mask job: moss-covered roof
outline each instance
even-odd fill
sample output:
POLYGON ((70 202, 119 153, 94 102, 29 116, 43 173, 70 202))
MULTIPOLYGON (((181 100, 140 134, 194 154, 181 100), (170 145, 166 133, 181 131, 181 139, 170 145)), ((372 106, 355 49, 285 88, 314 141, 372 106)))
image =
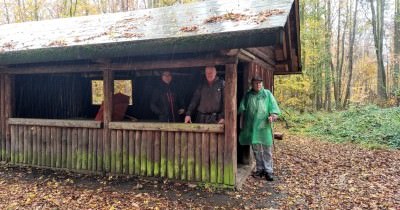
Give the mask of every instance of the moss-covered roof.
POLYGON ((284 27, 294 0, 210 0, 202 2, 161 8, 141 10, 119 13, 31 22, 4 25, 0 25, 0 65, 85 59, 175 53, 200 52, 245 47, 265 46, 276 42, 275 33, 284 27))

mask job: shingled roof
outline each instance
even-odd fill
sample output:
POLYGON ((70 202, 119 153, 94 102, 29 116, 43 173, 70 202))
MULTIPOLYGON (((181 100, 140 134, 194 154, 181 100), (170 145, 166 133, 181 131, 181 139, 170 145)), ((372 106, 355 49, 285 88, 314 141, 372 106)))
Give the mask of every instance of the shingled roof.
POLYGON ((276 43, 276 33, 282 30, 288 19, 294 0, 210 0, 202 2, 159 8, 90 16, 58 19, 34 22, 0 25, 0 65, 91 59, 97 58, 131 56, 174 53, 203 52, 224 49, 264 46, 276 43))

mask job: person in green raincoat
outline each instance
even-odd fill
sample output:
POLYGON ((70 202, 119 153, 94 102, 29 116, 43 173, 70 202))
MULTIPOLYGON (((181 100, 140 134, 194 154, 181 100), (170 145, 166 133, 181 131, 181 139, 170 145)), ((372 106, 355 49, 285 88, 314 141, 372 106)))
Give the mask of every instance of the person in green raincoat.
POLYGON ((275 99, 271 92, 268 90, 263 88, 262 79, 256 76, 251 81, 252 88, 247 92, 241 101, 239 111, 242 115, 241 128, 242 128, 239 137, 239 141, 241 145, 251 145, 256 161, 256 171, 253 175, 255 176, 264 177, 269 181, 273 181, 273 168, 272 151, 273 139, 272 122, 276 121, 281 112, 275 99))

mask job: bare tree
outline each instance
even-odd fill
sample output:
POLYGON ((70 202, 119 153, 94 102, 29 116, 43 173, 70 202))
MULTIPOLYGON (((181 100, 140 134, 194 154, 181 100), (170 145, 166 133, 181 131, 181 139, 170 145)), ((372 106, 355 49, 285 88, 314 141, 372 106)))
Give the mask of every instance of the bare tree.
POLYGON ((398 90, 399 86, 400 66, 399 61, 400 63, 400 0, 395 0, 395 7, 394 26, 394 35, 393 40, 394 42, 393 47, 394 45, 393 54, 394 52, 393 58, 394 56, 393 63, 394 61, 393 71, 394 75, 393 76, 393 88, 394 90, 398 90))
POLYGON ((326 110, 331 111, 331 79, 332 81, 331 72, 333 71, 332 58, 331 60, 332 55, 331 50, 331 38, 332 34, 331 23, 332 25, 331 18, 331 0, 327 0, 326 5, 325 22, 325 26, 327 31, 325 34, 325 41, 326 45, 325 49, 327 53, 327 56, 329 60, 329 62, 324 62, 325 64, 325 98, 324 102, 325 108, 326 110))
POLYGON ((369 0, 372 16, 372 22, 374 39, 375 49, 377 60, 377 68, 378 66, 377 75, 377 91, 379 99, 383 100, 387 99, 386 82, 386 75, 384 67, 383 56, 383 47, 384 29, 383 24, 384 26, 384 8, 385 0, 369 0), (376 9, 375 7, 375 3, 376 1, 376 9))
POLYGON ((355 6, 353 20, 352 19, 353 25, 352 23, 352 28, 349 34, 349 52, 348 59, 349 57, 348 66, 348 77, 345 96, 343 103, 343 107, 347 107, 347 106, 349 103, 351 90, 351 86, 353 70, 353 60, 354 54, 353 56, 354 45, 356 30, 357 20, 358 4, 358 0, 355 1, 355 6))
POLYGON ((17 14, 13 14, 17 17, 14 19, 18 21, 16 22, 24 22, 26 19, 24 13, 25 9, 25 5, 24 0, 17 0, 17 14))
POLYGON ((37 0, 34 0, 34 12, 33 10, 34 16, 34 20, 37 21, 39 20, 39 6, 37 0))
POLYGON ((346 39, 345 37, 348 26, 349 21, 351 12, 350 11, 350 5, 348 1, 346 1, 346 9, 345 13, 346 15, 344 20, 344 24, 343 28, 341 27, 343 23, 341 20, 341 9, 342 5, 341 1, 338 1, 338 25, 336 53, 336 66, 334 80, 335 80, 334 85, 334 91, 335 105, 336 109, 340 109, 342 104, 341 105, 342 97, 342 91, 343 69, 344 63, 345 47, 346 39), (343 31, 341 34, 341 29, 343 29, 343 31))
POLYGON ((9 25, 10 22, 10 15, 9 14, 7 2, 4 0, 3 1, 5 10, 6 20, 9 25))

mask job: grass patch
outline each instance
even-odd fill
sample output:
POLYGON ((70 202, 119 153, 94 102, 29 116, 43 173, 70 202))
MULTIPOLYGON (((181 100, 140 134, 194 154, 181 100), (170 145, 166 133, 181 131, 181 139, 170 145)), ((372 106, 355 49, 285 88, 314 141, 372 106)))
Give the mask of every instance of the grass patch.
POLYGON ((293 110, 288 109, 284 109, 283 119, 285 120, 287 126, 291 132, 296 133, 303 134, 315 137, 321 137, 328 140, 336 142, 353 142, 367 147, 374 148, 388 147, 398 149, 400 149, 400 107, 390 108, 383 109, 373 105, 369 105, 362 107, 351 106, 348 110, 329 113, 325 112, 305 113, 301 114, 293 110))

